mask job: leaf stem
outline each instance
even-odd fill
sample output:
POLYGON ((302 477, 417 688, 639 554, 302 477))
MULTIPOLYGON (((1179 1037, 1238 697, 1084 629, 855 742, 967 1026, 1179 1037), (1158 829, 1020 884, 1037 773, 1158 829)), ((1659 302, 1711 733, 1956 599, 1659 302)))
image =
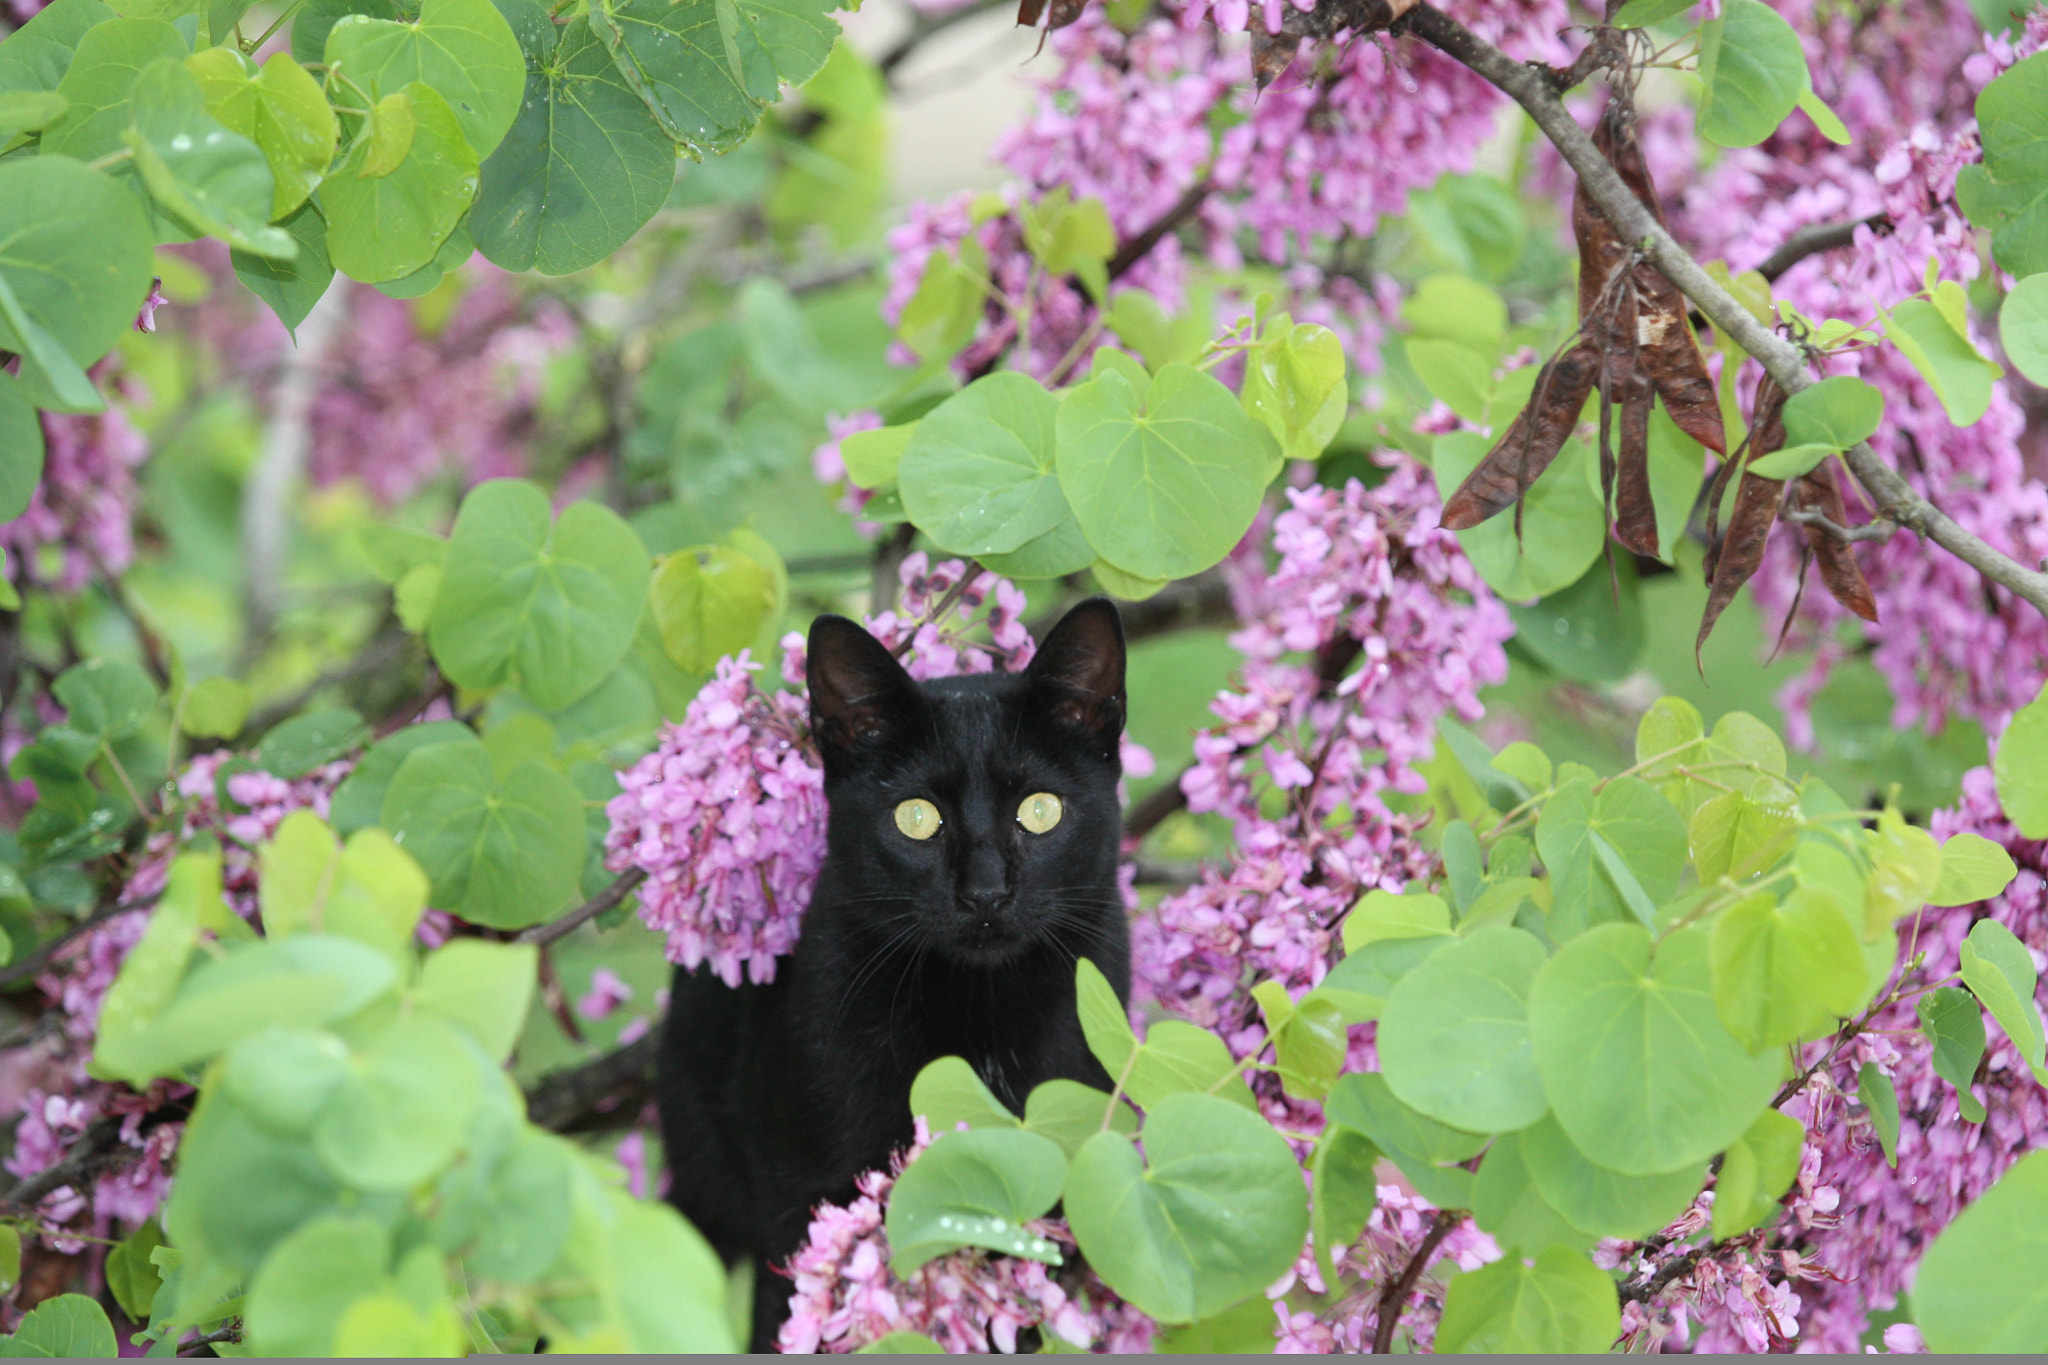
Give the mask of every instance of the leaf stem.
POLYGON ((100 746, 101 754, 118 780, 134 807, 138 817, 148 819, 149 811, 136 785, 114 752, 109 742, 103 739, 100 746))
POLYGON ((296 15, 298 10, 303 7, 305 0, 290 0, 265 31, 254 40, 240 42, 241 49, 245 54, 252 53, 260 48, 296 15))
POLYGON ((1661 940, 1718 912, 1749 898, 1764 889, 1793 876, 1793 869, 1786 867, 1773 872, 1755 882, 1739 887, 1731 886, 1720 896, 1704 903, 1676 921, 1659 936, 1661 940))
POLYGON ((1120 1073, 1116 1079, 1098 1131, 1111 1131, 1116 1103, 1125 1096, 1125 1088, 1143 1046, 1134 1037, 1131 1051, 1120 1073))

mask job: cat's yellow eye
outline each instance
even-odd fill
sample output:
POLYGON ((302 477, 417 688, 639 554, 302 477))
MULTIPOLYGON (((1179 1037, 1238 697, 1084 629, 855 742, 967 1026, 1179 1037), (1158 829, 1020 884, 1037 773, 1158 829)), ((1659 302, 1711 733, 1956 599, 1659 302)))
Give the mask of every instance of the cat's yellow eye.
POLYGON ((1027 796, 1020 804, 1017 817, 1019 824, 1026 830, 1034 834, 1045 834, 1059 824, 1063 814, 1063 804, 1060 798, 1052 793, 1040 792, 1027 796))
POLYGON ((933 837, 940 829, 942 822, 939 810, 931 801, 921 798, 915 798, 898 803, 894 811, 894 820, 899 831, 909 838, 922 841, 933 837))

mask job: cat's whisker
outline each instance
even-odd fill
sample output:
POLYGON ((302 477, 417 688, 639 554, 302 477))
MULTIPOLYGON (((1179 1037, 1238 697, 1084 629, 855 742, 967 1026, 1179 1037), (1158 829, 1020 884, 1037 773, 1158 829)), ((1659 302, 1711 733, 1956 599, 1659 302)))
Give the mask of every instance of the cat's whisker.
POLYGON ((873 978, 887 962, 898 945, 921 934, 923 927, 914 911, 907 911, 884 921, 885 925, 903 922, 903 927, 899 929, 867 956, 856 970, 841 999, 830 1026, 835 1032, 844 1021, 847 1010, 865 982, 873 978))

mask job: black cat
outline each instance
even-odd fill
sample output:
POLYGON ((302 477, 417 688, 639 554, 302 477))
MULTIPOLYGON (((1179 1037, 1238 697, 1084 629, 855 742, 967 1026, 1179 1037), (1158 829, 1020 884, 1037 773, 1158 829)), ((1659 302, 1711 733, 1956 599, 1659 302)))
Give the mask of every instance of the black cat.
POLYGON ((770 1350, 788 1310, 789 1281, 773 1270, 803 1243, 814 1206, 854 1198, 854 1179, 912 1140, 909 1087, 922 1066, 943 1055, 963 1055, 1000 1099, 1020 1113, 1033 1086, 1058 1077, 1109 1087, 1079 1030, 1073 990, 1076 959, 1091 958, 1123 998, 1128 992, 1130 939, 1117 885, 1119 737, 1125 718, 1125 650, 1119 617, 1107 599, 1089 599, 1059 622, 1026 671, 915 682, 876 639, 844 617, 820 616, 809 633, 808 673, 813 727, 822 753, 828 806, 827 852, 798 943, 770 985, 729 988, 707 971, 677 972, 662 1043, 658 1095, 674 1202, 730 1263, 757 1258, 753 1350, 770 1350))

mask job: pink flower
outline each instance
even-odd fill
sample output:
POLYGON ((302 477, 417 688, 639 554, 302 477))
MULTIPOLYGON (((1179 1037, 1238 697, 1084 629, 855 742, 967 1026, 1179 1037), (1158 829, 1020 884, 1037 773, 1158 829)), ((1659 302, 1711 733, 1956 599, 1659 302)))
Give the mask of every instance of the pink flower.
POLYGON ((141 307, 134 325, 136 331, 142 333, 154 333, 156 329, 155 313, 157 308, 169 302, 161 288, 161 277, 153 277, 149 293, 141 307))
POLYGON ((633 998, 633 990, 610 967, 599 966, 593 972, 589 991, 576 1002, 576 1009, 583 1017, 594 1021, 606 1018, 621 1005, 633 998))
POLYGON ((782 1352, 851 1352, 895 1330, 929 1335, 951 1353, 1013 1352, 1019 1349, 1019 1333, 1031 1328, 1077 1349, 1127 1353, 1153 1350, 1154 1325, 1075 1262, 1075 1245, 1062 1220, 1047 1217, 1026 1226, 1061 1249, 1067 1263, 1060 1267, 971 1249, 943 1256, 900 1278, 891 1269, 883 1215, 895 1178, 932 1140, 920 1119, 913 1147, 893 1161, 890 1172, 870 1171, 858 1179, 859 1196, 848 1206, 820 1205, 813 1216, 808 1240, 781 1269, 793 1282, 791 1312, 777 1341, 782 1352))

